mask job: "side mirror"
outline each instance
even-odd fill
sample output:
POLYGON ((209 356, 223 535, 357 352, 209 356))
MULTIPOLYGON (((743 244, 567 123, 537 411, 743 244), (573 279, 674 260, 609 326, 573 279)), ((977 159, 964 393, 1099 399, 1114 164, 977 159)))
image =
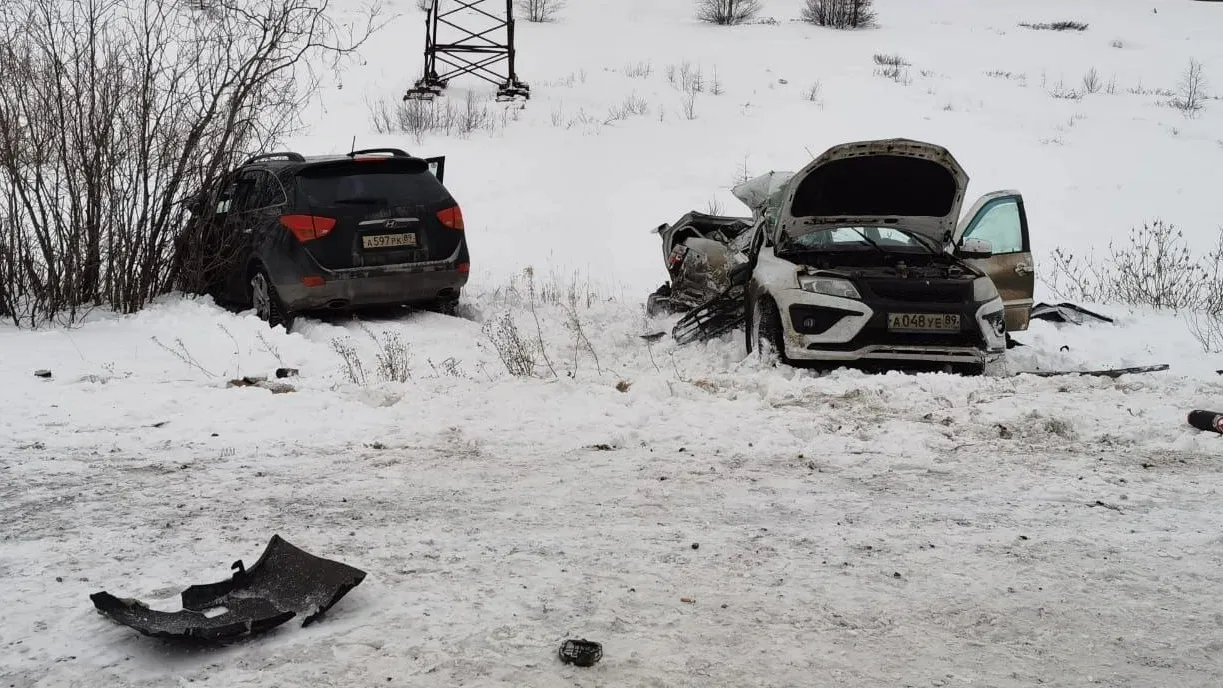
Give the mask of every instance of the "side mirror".
POLYGON ((740 263, 730 268, 728 272, 729 281, 731 286, 741 286, 746 284, 750 279, 752 272, 752 265, 749 263, 740 263))
POLYGON ((982 239, 970 238, 965 238, 961 243, 957 253, 961 258, 968 259, 985 259, 993 256, 992 244, 988 241, 982 239))

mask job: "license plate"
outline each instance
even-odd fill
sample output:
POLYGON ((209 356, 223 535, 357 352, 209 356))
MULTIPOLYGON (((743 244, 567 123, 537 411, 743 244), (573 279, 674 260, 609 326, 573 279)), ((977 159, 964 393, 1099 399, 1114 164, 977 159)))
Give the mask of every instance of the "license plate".
POLYGON ((413 247, 417 246, 416 233, 403 233, 401 234, 384 234, 363 236, 362 239, 363 248, 369 249, 374 248, 413 247))
POLYGON ((926 332, 935 331, 939 332, 950 331, 960 331, 960 314, 931 314, 909 313, 891 313, 888 317, 888 329, 894 331, 926 332))

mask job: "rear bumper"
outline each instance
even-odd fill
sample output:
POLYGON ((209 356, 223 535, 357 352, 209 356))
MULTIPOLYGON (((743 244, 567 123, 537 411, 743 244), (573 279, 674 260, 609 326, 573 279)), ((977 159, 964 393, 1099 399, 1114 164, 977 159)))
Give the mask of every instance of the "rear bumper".
POLYGON ((338 271, 319 270, 315 273, 326 281, 319 286, 307 286, 301 282, 276 285, 286 309, 292 312, 405 304, 424 304, 449 299, 456 299, 468 280, 468 273, 459 271, 455 262, 421 268, 373 268, 338 271))

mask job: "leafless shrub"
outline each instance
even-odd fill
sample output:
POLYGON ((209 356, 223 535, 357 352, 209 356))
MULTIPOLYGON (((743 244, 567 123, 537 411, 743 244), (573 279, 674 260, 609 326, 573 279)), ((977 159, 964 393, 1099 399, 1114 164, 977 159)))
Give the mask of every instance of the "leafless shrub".
POLYGON ((647 61, 643 62, 631 63, 625 66, 622 73, 626 76, 630 78, 644 79, 650 77, 653 73, 652 63, 647 61))
POLYGON ((1196 259, 1186 245, 1182 231, 1160 219, 1131 230, 1125 244, 1109 243, 1107 255, 1101 263, 1091 256, 1079 256, 1062 249, 1053 251, 1050 270, 1044 271, 1043 281, 1058 297, 1100 303, 1115 303, 1180 311, 1191 310, 1223 311, 1223 305, 1211 281, 1223 277, 1223 250, 1217 249, 1205 259, 1196 259))
POLYGON ((33 324, 52 317, 71 322, 87 308, 103 305, 130 313, 171 288, 206 293, 217 273, 241 249, 223 235, 213 235, 191 221, 211 212, 219 198, 202 194, 246 152, 266 150, 296 128, 304 103, 317 92, 317 66, 335 68, 373 33, 378 10, 340 26, 329 16, 327 0, 210 0, 205 9, 190 0, 56 0, 6 0, 0 7, 0 114, 0 282, 0 309, 17 324, 33 324))
POLYGON ((202 366, 194 356, 189 351, 181 337, 175 339, 176 346, 172 348, 162 342, 155 336, 150 338, 158 347, 164 350, 189 367, 193 368, 202 372, 210 378, 214 378, 218 376, 202 366))
POLYGON ((389 331, 383 333, 381 339, 374 339, 379 348, 375 355, 376 369, 382 379, 388 382, 405 382, 412 378, 411 369, 411 356, 409 346, 402 339, 398 333, 389 331))
POLYGON ((719 96, 725 93, 724 88, 719 76, 718 70, 715 65, 710 85, 710 95, 719 96))
POLYGON ((691 121, 697 119, 696 102, 696 92, 686 92, 681 101, 681 112, 686 119, 691 121))
POLYGON ((335 353, 340 356, 342 363, 341 372, 348 381, 359 386, 366 386, 368 382, 368 377, 359 353, 349 338, 343 338, 335 337, 330 342, 330 346, 335 353))
POLYGON ((705 92, 705 81, 702 67, 686 60, 678 66, 673 64, 667 66, 665 71, 667 80, 671 86, 686 93, 692 92, 697 93, 705 92))
POLYGON ((1083 92, 1069 87, 1065 85, 1064 81, 1060 80, 1051 87, 1047 89, 1047 93, 1052 97, 1056 99, 1071 100, 1077 101, 1083 98, 1083 92))
POLYGON ((595 365, 597 375, 602 375, 602 370, 598 356, 584 328, 579 312, 579 293, 575 283, 568 291, 562 307, 566 320, 565 325, 573 335, 575 339, 573 369, 570 375, 576 378, 579 366, 580 356, 583 351, 589 353, 595 365))
POLYGON ((821 103, 822 82, 818 80, 814 82, 804 91, 803 96, 806 100, 817 104, 821 103))
POLYGON ((706 213, 710 215, 721 215, 724 209, 721 203, 716 198, 708 200, 707 204, 706 213))
POLYGON ((1127 46, 1122 40, 1118 39, 1114 39, 1110 44, 1113 48, 1119 49, 1123 49, 1127 46))
POLYGON ((873 56, 874 63, 879 66, 898 67, 910 66, 912 64, 899 54, 880 54, 878 53, 873 56))
POLYGON ((874 70, 875 75, 906 85, 912 81, 908 67, 897 64, 890 64, 888 65, 879 67, 874 70))
POLYGON ((1195 117, 1204 107, 1203 101, 1207 96, 1205 89, 1206 85, 1202 64, 1193 58, 1186 70, 1178 87, 1177 95, 1169 102, 1172 106, 1179 110, 1187 117, 1195 117))
POLYGON ((464 137, 479 131, 495 132, 507 125, 511 111, 508 107, 501 111, 500 119, 490 104, 492 100, 468 90, 460 105, 447 98, 439 98, 430 100, 412 99, 391 104, 386 98, 369 105, 373 127, 380 134, 408 134, 419 143, 428 134, 464 137))
POLYGON ((415 5, 418 10, 422 11, 427 12, 432 9, 433 4, 435 0, 415 0, 415 5))
POLYGON ((649 106, 645 99, 635 94, 631 94, 624 99, 621 103, 609 109, 608 119, 608 123, 627 119, 634 116, 643 116, 649 114, 649 106))
POLYGON ((1088 94, 1097 94, 1103 87, 1097 68, 1093 67, 1083 76, 1082 83, 1083 91, 1088 94))
POLYGON ((868 28, 875 25, 876 15, 872 6, 872 0, 806 0, 800 14, 802 21, 820 26, 841 29, 868 28))
POLYGON ((1020 22, 1018 26, 1034 30, 1069 31, 1083 32, 1087 30, 1089 25, 1085 23, 1074 21, 1058 21, 1050 23, 1036 23, 1020 22))
POLYGON ((534 374, 537 363, 537 352, 535 347, 522 335, 511 313, 507 312, 487 322, 482 326, 482 331, 492 344, 508 373, 517 377, 528 377, 534 374))
POLYGON ((558 17, 559 13, 565 6, 564 0, 517 0, 516 8, 527 21, 538 23, 546 23, 555 21, 558 17))
POLYGON ((696 0, 697 11, 696 15, 699 21, 721 25, 737 25, 752 20, 758 15, 762 8, 760 0, 696 0))

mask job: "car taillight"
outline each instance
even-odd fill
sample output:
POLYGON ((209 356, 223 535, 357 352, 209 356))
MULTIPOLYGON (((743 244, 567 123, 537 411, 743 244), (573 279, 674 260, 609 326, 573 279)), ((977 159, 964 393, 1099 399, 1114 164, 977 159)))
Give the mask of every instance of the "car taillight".
POLYGON ((470 270, 470 263, 459 263, 457 266, 457 271, 462 274, 469 274, 470 270))
POLYGON ((307 215, 282 215, 279 222, 291 232, 299 241, 304 242, 324 237, 331 232, 336 223, 335 219, 326 217, 307 215))
POLYGON ((461 209, 458 205, 441 210, 437 214, 439 221, 445 226, 452 229, 461 230, 465 230, 464 221, 461 209))

